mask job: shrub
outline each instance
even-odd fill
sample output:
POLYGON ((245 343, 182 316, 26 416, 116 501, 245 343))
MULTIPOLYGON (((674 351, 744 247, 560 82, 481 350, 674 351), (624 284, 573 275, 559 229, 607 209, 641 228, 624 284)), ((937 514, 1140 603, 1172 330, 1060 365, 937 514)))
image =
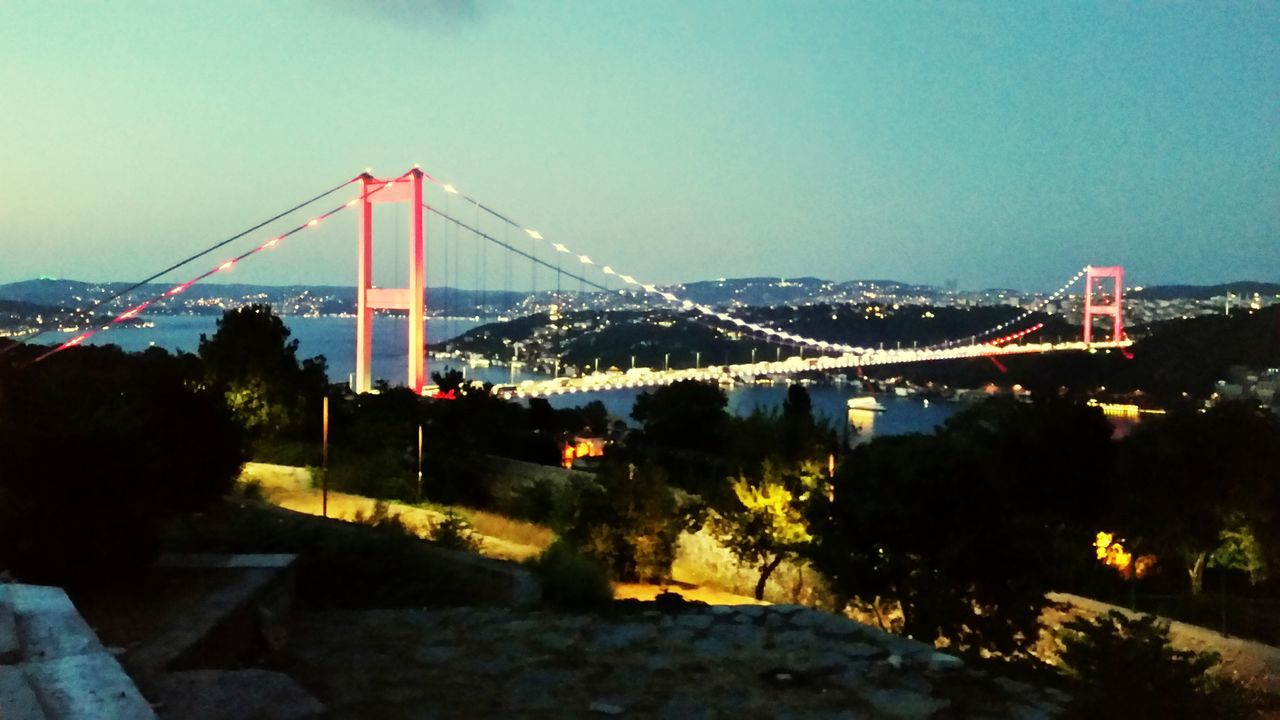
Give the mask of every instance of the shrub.
POLYGON ((397 535, 417 537, 415 533, 405 525, 403 520, 398 514, 394 515, 390 513, 390 507, 385 501, 379 500, 374 503, 372 511, 367 514, 358 509, 353 516, 353 522, 397 535))
POLYGON ((461 515, 454 511, 450 510, 445 512, 443 519, 435 526, 432 533, 431 540, 441 546, 451 549, 474 553, 478 553, 481 548, 481 540, 468 521, 461 515))
POLYGON ((387 500, 398 500, 412 503, 418 500, 418 489, 416 480, 395 452, 385 450, 368 453, 342 453, 331 462, 328 479, 330 490, 387 500))
POLYGON ((235 488, 235 494, 246 500, 259 501, 264 500, 264 493, 261 481, 255 479, 240 483, 235 488))
POLYGON ((581 554, 566 541, 558 540, 538 557, 528 562, 530 568, 541 580, 544 602, 555 607, 574 610, 601 608, 613 600, 613 590, 607 573, 601 564, 581 554))
POLYGON ((1201 718, 1244 718, 1252 714, 1248 703, 1238 688, 1207 673, 1220 661, 1216 653, 1175 650, 1170 646, 1167 624, 1150 615, 1133 618, 1114 610, 1104 616, 1094 619, 1078 619, 1064 624, 1060 638, 1063 645, 1061 660, 1068 673, 1082 682, 1069 711, 1070 717, 1100 720, 1127 718, 1158 718, 1170 720, 1201 718))
POLYGON ((676 553, 677 538, 687 524, 661 469, 654 465, 637 466, 615 461, 604 466, 599 476, 600 490, 583 493, 577 514, 564 536, 582 552, 604 565, 613 577, 623 581, 662 581, 667 579, 676 553))

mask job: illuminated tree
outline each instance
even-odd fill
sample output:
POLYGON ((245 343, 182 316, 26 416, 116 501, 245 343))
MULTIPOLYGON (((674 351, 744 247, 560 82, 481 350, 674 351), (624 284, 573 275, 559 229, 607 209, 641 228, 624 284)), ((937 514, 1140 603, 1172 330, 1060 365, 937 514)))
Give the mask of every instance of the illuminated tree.
POLYGON ((805 505, 821 481, 817 466, 808 465, 788 474, 774 463, 765 462, 759 480, 740 475, 730 483, 736 502, 712 515, 711 528, 717 539, 731 551, 740 563, 757 566, 760 573, 755 589, 755 599, 763 600, 765 587, 770 576, 783 561, 796 556, 811 540, 805 513, 805 505))

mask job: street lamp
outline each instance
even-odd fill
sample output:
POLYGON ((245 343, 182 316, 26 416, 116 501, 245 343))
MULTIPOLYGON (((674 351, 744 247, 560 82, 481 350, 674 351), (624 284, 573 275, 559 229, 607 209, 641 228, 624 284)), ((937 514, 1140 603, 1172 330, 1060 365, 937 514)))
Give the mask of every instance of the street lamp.
POLYGON ((695 351, 695 369, 700 369, 700 351, 695 351))
POLYGON ((751 363, 753 366, 756 362, 756 358, 757 348, 752 347, 751 352, 751 363))
POLYGON ((669 358, 670 352, 664 354, 664 372, 669 371, 669 358))

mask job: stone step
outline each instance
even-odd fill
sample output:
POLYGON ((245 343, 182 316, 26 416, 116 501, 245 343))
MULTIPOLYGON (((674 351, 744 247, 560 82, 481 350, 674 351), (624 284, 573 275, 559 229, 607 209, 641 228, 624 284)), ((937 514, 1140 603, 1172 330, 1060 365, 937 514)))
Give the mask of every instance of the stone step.
POLYGON ((13 665, 0 665, 0 717, 4 720, 47 720, 47 716, 43 710, 35 692, 21 666, 13 665))
POLYGON ((7 587, 22 652, 22 659, 29 662, 46 660, 103 650, 96 635, 79 614, 64 591, 56 587, 12 584, 7 587))
POLYGON ((30 684, 49 718, 59 720, 155 720, 155 712, 116 660, 104 651, 80 655, 66 656, 43 661, 27 663, 25 667, 30 684))
POLYGON ((8 585, 0 583, 0 666, 14 664, 20 661, 22 652, 17 629, 16 619, 11 600, 8 585))

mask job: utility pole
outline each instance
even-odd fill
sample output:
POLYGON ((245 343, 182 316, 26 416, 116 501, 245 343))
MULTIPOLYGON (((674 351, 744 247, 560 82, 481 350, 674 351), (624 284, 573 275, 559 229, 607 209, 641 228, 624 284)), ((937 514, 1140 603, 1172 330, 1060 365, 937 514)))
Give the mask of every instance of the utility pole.
POLYGON ((329 426, 329 398, 326 394, 323 398, 322 413, 322 516, 327 518, 328 474, 328 458, 329 454, 328 450, 329 426))

